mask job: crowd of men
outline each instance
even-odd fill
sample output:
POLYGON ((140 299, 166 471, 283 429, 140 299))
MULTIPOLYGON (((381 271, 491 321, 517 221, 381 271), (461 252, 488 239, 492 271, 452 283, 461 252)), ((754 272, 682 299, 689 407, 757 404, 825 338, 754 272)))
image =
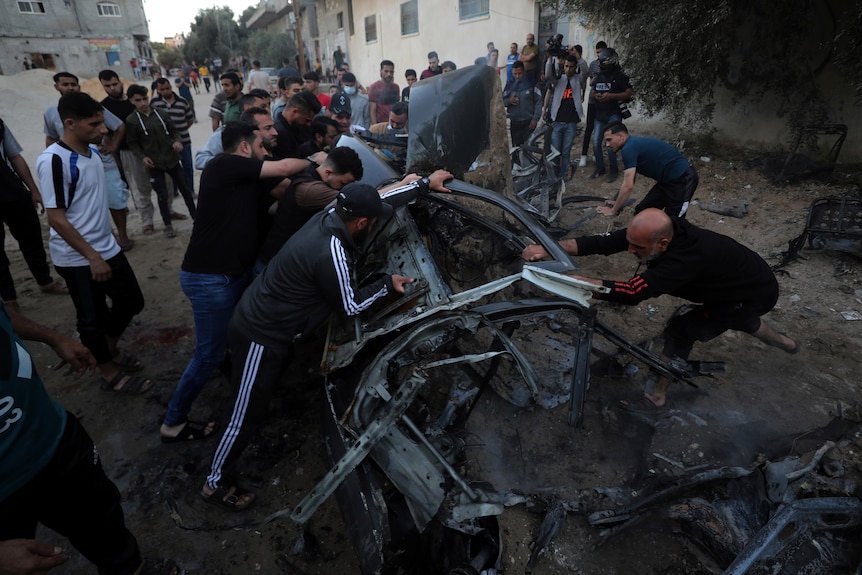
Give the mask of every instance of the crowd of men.
MULTIPOLYGON (((20 411, 0 431, 0 515, 19 518, 0 527, 0 561, 36 568, 61 561, 66 555, 32 541, 38 521, 70 536, 73 545, 104 572, 139 573, 141 558, 134 536, 124 527, 118 492, 89 453, 93 443, 74 417, 49 398, 18 336, 47 342, 77 372, 96 371, 106 392, 128 395, 143 394, 152 387, 139 357, 119 344, 126 327, 144 309, 144 298, 126 253, 136 246, 128 231, 128 197, 132 194, 144 235, 154 233, 152 193, 156 198, 165 237, 176 238, 172 221, 192 217, 193 227, 179 272, 180 286, 191 303, 196 347, 171 397, 159 431, 164 444, 220 437, 200 495, 205 502, 236 511, 249 507, 256 496, 240 487, 236 462, 264 418, 273 389, 292 360, 295 345, 315 330, 331 312, 354 316, 415 280, 395 274, 359 288, 352 273, 362 240, 392 213, 392 200, 445 189, 450 173, 412 174, 380 191, 362 183, 363 163, 352 148, 335 146, 340 135, 364 132, 380 135, 408 135, 410 90, 415 82, 457 69, 432 51, 421 74, 408 68, 404 90, 397 84, 394 61, 380 61, 379 79, 364 88, 341 53, 332 92, 322 90, 318 71, 300 75, 287 60, 278 72, 277 96, 255 60, 247 80, 240 70, 227 70, 216 78, 219 87, 208 110, 213 133, 193 155, 189 129, 197 120, 187 75, 125 87, 114 70, 98 74, 106 96, 101 101, 81 92, 77 76, 65 71, 53 76, 60 102, 44 112, 45 150, 37 157, 34 179, 10 130, 0 121, 0 173, 6 184, 0 197, 5 220, 42 292, 72 297, 80 344, 22 317, 5 253, 0 268, 4 366, 3 389, 24 381, 34 383, 8 396, 20 411), (228 351, 233 394, 221 432, 216 422, 190 419, 195 400, 228 351), (50 258, 65 287, 50 276, 37 211, 47 211, 50 258), (42 444, 44 456, 36 463, 24 453, 42 444), (186 214, 173 210, 174 196, 182 197, 186 214), (194 169, 201 172, 196 191, 194 169)), ((586 63, 580 45, 544 58, 530 33, 523 47, 512 44, 504 66, 492 42, 476 63, 507 71, 502 96, 509 113, 513 146, 523 144, 543 120, 551 124, 551 143, 560 153, 557 177, 570 177, 571 152, 580 122, 586 121, 581 166, 591 140, 596 168, 590 179, 617 180, 617 153, 622 157, 624 177, 619 193, 597 209, 602 215, 618 216, 632 193, 637 173, 657 182, 637 206, 630 226, 608 236, 563 240, 570 255, 632 253, 649 268, 626 282, 591 281, 612 288, 606 299, 631 303, 670 292, 700 304, 671 322, 665 332, 665 358, 687 357, 695 340, 706 341, 729 329, 744 331, 791 354, 800 351, 800 343, 772 329, 760 318, 777 302, 778 284, 760 257, 729 238, 693 226, 683 219, 698 181, 696 169, 670 145, 652 138, 631 136, 622 121, 633 90, 615 51, 603 42, 595 44, 596 60, 586 63)), ((652 407, 664 407, 669 380, 661 380, 644 396, 652 407)), ((548 255, 540 246, 528 246, 522 258, 533 262, 548 255)))

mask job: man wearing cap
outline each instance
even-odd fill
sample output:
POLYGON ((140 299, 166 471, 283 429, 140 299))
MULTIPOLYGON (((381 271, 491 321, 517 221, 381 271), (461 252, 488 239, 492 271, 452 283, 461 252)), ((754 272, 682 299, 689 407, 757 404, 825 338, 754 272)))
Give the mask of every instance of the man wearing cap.
MULTIPOLYGON (((350 316, 358 315, 379 299, 393 293, 404 293, 404 286, 414 280, 395 273, 360 288, 354 277, 355 259, 359 248, 377 222, 390 216, 393 209, 372 186, 351 182, 340 191, 335 208, 317 214, 289 240, 246 291, 238 303, 228 329, 228 342, 233 355, 232 381, 234 405, 231 409, 231 417, 214 455, 211 471, 200 494, 205 501, 237 511, 247 508, 254 500, 254 494, 238 488, 232 468, 266 415, 274 388, 291 359, 294 342, 311 333, 336 309, 350 316)), ((428 178, 419 179, 414 174, 410 183, 388 193, 400 200, 428 190, 448 191, 442 184, 453 176, 439 169, 428 178)))
POLYGON ((339 132, 343 134, 348 134, 361 132, 365 129, 358 125, 352 124, 352 106, 350 97, 342 92, 340 92, 333 95, 331 99, 330 106, 327 110, 328 116, 336 121, 339 125, 339 132))

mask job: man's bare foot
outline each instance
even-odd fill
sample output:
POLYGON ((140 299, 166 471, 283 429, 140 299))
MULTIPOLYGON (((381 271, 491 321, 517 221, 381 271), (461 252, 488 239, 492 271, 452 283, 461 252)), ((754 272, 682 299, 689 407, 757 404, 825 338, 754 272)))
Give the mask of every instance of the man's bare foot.
POLYGON ((654 393, 652 394, 644 393, 644 397, 652 403, 657 407, 664 407, 666 403, 666 394, 662 393, 654 393))
POLYGON ((227 488, 219 487, 216 489, 211 489, 205 484, 201 492, 201 496, 206 502, 221 506, 234 511, 240 511, 249 507, 255 499, 255 494, 244 490, 234 485, 227 488))

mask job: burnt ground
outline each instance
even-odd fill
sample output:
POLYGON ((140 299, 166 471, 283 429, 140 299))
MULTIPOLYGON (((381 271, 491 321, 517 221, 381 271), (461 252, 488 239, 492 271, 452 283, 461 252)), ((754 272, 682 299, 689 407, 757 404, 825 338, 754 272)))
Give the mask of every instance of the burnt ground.
MULTIPOLYGON (((852 441, 842 449, 847 478, 859 485, 862 409, 859 399, 862 323, 846 319, 841 312, 862 312, 862 267, 858 258, 843 253, 805 249, 802 259, 787 265, 779 276, 782 296, 767 321, 803 342, 803 351, 793 357, 742 334, 729 333, 696 348, 691 358, 725 362, 727 371, 695 379, 696 389, 678 383, 671 390, 672 409, 660 417, 634 415, 619 408, 618 400, 640 389, 645 368, 629 376, 593 376, 581 429, 568 427, 566 404, 550 409, 513 407, 491 392, 482 395, 469 422, 465 468, 471 477, 488 481, 501 491, 514 490, 538 496, 507 509, 498 519, 505 539, 501 559, 506 573, 525 573, 532 542, 543 515, 542 500, 557 497, 580 502, 583 512, 572 513, 531 573, 715 573, 716 564, 685 537, 686 527, 657 513, 603 541, 585 517, 590 510, 614 508, 617 502, 599 492, 634 498, 695 471, 729 465, 751 467, 755 462, 811 453, 827 439, 852 441)), ((44 346, 30 346, 52 395, 80 418, 98 444, 106 469, 123 493, 128 522, 148 557, 172 557, 189 573, 358 573, 357 561, 335 502, 328 500, 307 526, 304 549, 295 547, 301 528, 285 519, 266 525, 255 524, 274 511, 295 505, 326 472, 321 455, 322 379, 315 373, 322 342, 310 342, 284 380, 283 393, 273 402, 270 420, 246 457, 247 482, 258 491, 259 500, 249 513, 232 514, 201 504, 197 495, 208 468, 215 441, 161 445, 157 430, 170 394, 194 348, 191 309, 176 280, 186 241, 171 241, 158 235, 136 237, 138 244, 129 256, 146 298, 146 308, 129 329, 122 343, 146 362, 144 374, 156 381, 155 389, 143 397, 126 397, 101 391, 93 376, 74 382, 48 370, 56 360, 44 346)), ((689 218, 694 223, 735 237, 776 265, 790 240, 803 231, 808 206, 816 197, 859 194, 860 171, 843 168, 826 180, 807 180, 775 188, 744 151, 685 150, 690 157, 710 156, 711 162, 695 161, 702 180, 696 197, 702 204, 747 200, 750 213, 739 220, 692 207, 689 218)), ((40 294, 16 250, 7 243, 23 313, 63 333, 74 334, 74 311, 70 300, 40 294)), ((659 334, 665 321, 681 302, 667 296, 627 309, 597 303, 599 318, 637 342, 659 334)), ((597 256, 577 260, 584 274, 609 278, 631 276, 637 264, 622 254, 609 258, 597 256)), ((197 402, 192 418, 223 417, 229 392, 228 381, 216 375, 197 402)), ((617 184, 588 187, 589 166, 570 183, 571 193, 614 194, 617 184)), ((614 221, 594 219, 582 229, 594 233, 625 224, 627 213, 614 221)), ((90 573, 94 570, 78 556, 57 573, 90 573)), ((574 221, 594 207, 566 208, 561 221, 574 221)), ((179 222, 180 239, 188 239, 191 223, 179 222)), ((610 354, 614 350, 597 335, 594 344, 610 354)), ((41 537, 64 544, 62 538, 43 530, 41 537)), ((642 197, 647 183, 639 181, 634 197, 642 197)), ((536 353, 561 353, 534 343, 536 353)))

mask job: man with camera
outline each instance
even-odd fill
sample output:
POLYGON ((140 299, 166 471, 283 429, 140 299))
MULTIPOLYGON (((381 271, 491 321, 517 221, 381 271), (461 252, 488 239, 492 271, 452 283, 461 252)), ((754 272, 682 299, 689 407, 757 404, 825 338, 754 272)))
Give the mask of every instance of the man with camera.
POLYGON ((548 78, 549 83, 553 84, 553 89, 548 90, 545 97, 544 110, 549 111, 550 120, 552 124, 552 144, 560 153, 558 171, 558 177, 568 177, 571 150, 577 130, 577 124, 584 115, 582 103, 582 92, 580 83, 579 64, 576 56, 567 55, 563 68, 563 73, 558 79, 548 78))
POLYGON ((619 61, 619 56, 613 48, 605 48, 598 56, 600 71, 593 85, 593 92, 595 96, 595 118, 593 130, 593 143, 596 168, 589 179, 593 180, 607 173, 607 182, 614 182, 618 176, 618 171, 616 153, 608 147, 609 170, 605 170, 602 141, 606 125, 619 122, 631 116, 625 104, 631 99, 633 91, 629 78, 622 70, 619 61))
POLYGON ((639 173, 656 180, 655 184, 635 209, 636 214, 647 208, 663 209, 668 215, 684 219, 690 202, 699 182, 699 177, 693 165, 671 145, 655 138, 630 136, 627 127, 621 123, 614 123, 605 127, 604 140, 610 152, 621 153, 624 168, 623 181, 616 199, 596 209, 601 215, 615 216, 622 210, 634 187, 637 174, 639 173))

